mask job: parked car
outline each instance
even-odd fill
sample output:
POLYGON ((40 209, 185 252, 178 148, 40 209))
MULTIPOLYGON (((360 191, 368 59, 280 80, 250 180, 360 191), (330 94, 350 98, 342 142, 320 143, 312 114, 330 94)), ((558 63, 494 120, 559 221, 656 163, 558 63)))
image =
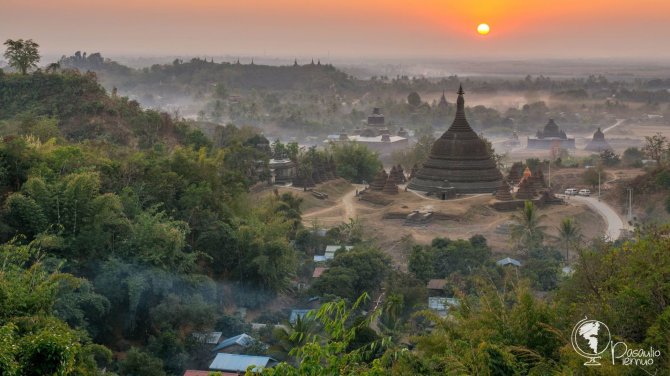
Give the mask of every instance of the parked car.
POLYGON ((568 188, 570 189, 566 189, 564 193, 566 194, 564 195, 576 195, 578 194, 578 190, 575 188, 568 188))
POLYGON ((581 189, 578 194, 581 196, 590 196, 591 193, 589 189, 581 189))

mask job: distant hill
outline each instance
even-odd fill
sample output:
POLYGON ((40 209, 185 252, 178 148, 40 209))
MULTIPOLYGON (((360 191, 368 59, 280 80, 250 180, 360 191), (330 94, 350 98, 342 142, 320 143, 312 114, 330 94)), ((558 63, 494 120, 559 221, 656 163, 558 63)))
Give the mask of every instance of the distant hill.
POLYGON ((104 59, 99 53, 88 55, 77 52, 74 56, 60 58, 60 63, 63 68, 74 68, 84 71, 95 71, 104 82, 113 82, 121 89, 128 90, 147 85, 155 85, 165 88, 183 90, 185 94, 191 94, 194 88, 207 90, 213 85, 219 84, 230 88, 246 90, 307 90, 352 89, 356 87, 357 80, 329 65, 317 63, 302 65, 278 66, 232 63, 216 63, 202 59, 196 58, 186 62, 177 59, 171 64, 155 64, 147 68, 135 70, 108 59, 104 59))
POLYGON ((187 136, 190 131, 186 124, 174 121, 170 116, 154 111, 141 109, 139 103, 126 98, 108 95, 105 90, 97 81, 95 73, 82 74, 76 71, 66 70, 58 73, 46 73, 39 71, 29 75, 9 74, 0 75, 0 120, 10 120, 19 115, 26 114, 56 118, 59 130, 64 137, 71 140, 102 140, 122 145, 146 147, 159 140, 164 143, 175 143, 187 136))

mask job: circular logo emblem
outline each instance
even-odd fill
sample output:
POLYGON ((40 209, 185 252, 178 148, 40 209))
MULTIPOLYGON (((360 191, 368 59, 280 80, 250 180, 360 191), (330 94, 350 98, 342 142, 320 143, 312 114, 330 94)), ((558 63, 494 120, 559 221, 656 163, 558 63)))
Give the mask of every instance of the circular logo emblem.
POLYGON ((573 329, 571 336, 571 342, 574 349, 578 354, 589 359, 584 365, 591 366, 596 366, 601 364, 596 360, 601 358, 601 354, 605 352, 610 345, 611 341, 611 336, 608 326, 597 320, 592 320, 585 318, 577 323, 573 329))

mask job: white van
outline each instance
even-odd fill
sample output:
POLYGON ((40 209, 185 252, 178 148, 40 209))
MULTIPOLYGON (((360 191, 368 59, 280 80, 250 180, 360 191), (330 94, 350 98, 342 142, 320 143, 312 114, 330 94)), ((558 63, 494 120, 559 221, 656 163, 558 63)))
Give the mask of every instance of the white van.
POLYGON ((575 188, 568 188, 570 189, 566 189, 564 193, 566 194, 564 195, 576 195, 578 194, 578 190, 575 188))
POLYGON ((591 193, 589 189, 581 189, 578 194, 581 196, 590 196, 591 193))

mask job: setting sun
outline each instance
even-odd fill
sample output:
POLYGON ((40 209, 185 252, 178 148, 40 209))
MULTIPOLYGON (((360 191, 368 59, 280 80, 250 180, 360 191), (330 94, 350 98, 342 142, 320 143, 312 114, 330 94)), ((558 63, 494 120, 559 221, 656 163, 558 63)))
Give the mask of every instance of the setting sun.
POLYGON ((477 28, 477 32, 481 35, 486 35, 490 32, 490 28, 488 24, 484 23, 480 24, 479 24, 477 28))

